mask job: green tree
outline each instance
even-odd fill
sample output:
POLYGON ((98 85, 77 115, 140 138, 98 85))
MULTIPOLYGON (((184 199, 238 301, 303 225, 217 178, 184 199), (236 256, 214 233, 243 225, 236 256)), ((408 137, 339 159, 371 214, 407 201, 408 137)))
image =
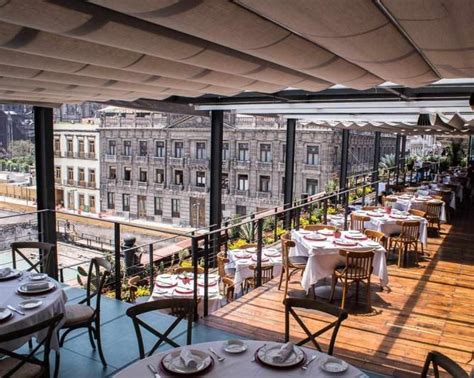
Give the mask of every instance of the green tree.
POLYGON ((16 140, 11 143, 9 147, 10 153, 13 158, 25 158, 29 157, 33 158, 34 156, 35 150, 34 145, 31 141, 27 140, 16 140))

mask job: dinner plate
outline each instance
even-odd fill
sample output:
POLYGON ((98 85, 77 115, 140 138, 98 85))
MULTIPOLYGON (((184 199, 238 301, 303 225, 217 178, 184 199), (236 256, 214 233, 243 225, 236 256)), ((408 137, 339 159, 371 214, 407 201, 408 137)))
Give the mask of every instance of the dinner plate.
POLYGON ((236 354, 242 353, 246 351, 248 348, 248 346, 244 341, 236 339, 228 339, 224 344, 224 349, 227 353, 236 354))
POLYGON ((381 245, 381 244, 375 241, 370 240, 372 241, 367 241, 365 244, 370 247, 380 247, 381 245))
POLYGON ((348 368, 348 364, 344 361, 334 357, 327 357, 326 361, 322 362, 320 365, 321 369, 329 373, 341 373, 347 370, 348 368))
POLYGON ((304 351, 300 348, 295 345, 292 352, 285 361, 279 362, 274 360, 283 344, 273 344, 259 348, 256 352, 256 357, 258 361, 265 365, 276 368, 289 368, 297 366, 302 363, 303 363, 306 357, 304 351))
POLYGON ((243 251, 235 253, 234 252, 234 257, 238 259, 246 259, 251 257, 252 255, 243 251))
POLYGON ((189 295, 193 294, 193 290, 191 289, 189 289, 181 288, 178 287, 174 289, 174 294, 179 295, 189 295))
POLYGON ((48 275, 44 273, 31 273, 29 277, 29 279, 35 281, 39 281, 46 280, 48 277, 48 275))
POLYGON ((323 230, 319 230, 318 233, 326 236, 332 236, 334 235, 334 231, 329 229, 321 229, 323 230))
POLYGON ((11 269, 10 273, 8 275, 1 277, 0 276, 0 281, 4 281, 20 277, 23 274, 21 270, 19 270, 11 269))
POLYGON ((255 247, 249 247, 251 248, 247 248, 244 250, 250 253, 255 253, 257 252, 257 248, 255 247))
MULTIPOLYGON (((266 262, 270 261, 268 257, 264 256, 263 255, 261 259, 262 263, 264 262, 266 262)), ((253 260, 251 261, 257 261, 257 256, 255 255, 253 255, 251 259, 253 260)))
POLYGON ((360 240, 366 240, 367 238, 368 237, 362 234, 354 234, 350 235, 351 234, 344 236, 349 239, 360 240))
POLYGON ((196 357, 197 361, 197 366, 194 368, 190 368, 185 366, 180 356, 181 350, 176 350, 171 352, 164 356, 161 362, 163 368, 167 371, 175 374, 184 375, 195 375, 199 373, 203 373, 208 369, 212 368, 214 361, 212 357, 208 353, 195 349, 190 349, 190 352, 196 357))
POLYGON ((20 307, 25 310, 29 310, 34 309, 40 306, 43 302, 41 300, 33 299, 29 299, 31 300, 26 300, 19 303, 19 307, 20 307))
POLYGON ((29 290, 27 289, 28 285, 33 285, 31 284, 23 284, 18 287, 18 292, 22 294, 28 294, 32 295, 44 293, 52 290, 56 288, 56 285, 52 282, 46 282, 49 283, 47 287, 34 290, 29 290))
POLYGON ((372 217, 383 217, 384 215, 383 213, 370 211, 366 213, 368 214, 368 215, 372 217))
POLYGON ((9 319, 12 315, 12 311, 10 309, 6 308, 0 307, 0 321, 3 321, 9 319))
POLYGON ((323 235, 313 234, 308 235, 304 236, 305 239, 313 241, 325 241, 327 238, 323 235))
POLYGON ((407 219, 408 217, 409 216, 396 214, 391 214, 390 217, 394 219, 407 219))
POLYGON ((356 246, 357 244, 357 243, 352 241, 346 240, 334 240, 334 244, 342 246, 356 246))
POLYGON ((279 251, 275 249, 267 249, 263 251, 263 253, 264 255, 270 257, 276 257, 280 256, 280 251, 279 251))

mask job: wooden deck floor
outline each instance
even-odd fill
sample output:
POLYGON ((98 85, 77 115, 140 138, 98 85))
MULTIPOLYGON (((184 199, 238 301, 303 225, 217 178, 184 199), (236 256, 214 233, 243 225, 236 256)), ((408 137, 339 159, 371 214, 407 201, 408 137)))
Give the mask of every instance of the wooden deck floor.
MULTIPOLYGON (((443 225, 441 237, 429 237, 428 256, 418 267, 399 268, 395 265, 389 265, 389 289, 382 292, 374 285, 372 289, 373 312, 368 313, 362 299, 359 305, 349 304, 350 315, 339 332, 335 354, 360 367, 392 376, 411 376, 419 374, 428 350, 438 350, 446 354, 462 365, 469 372, 474 364, 474 208, 465 206, 462 212, 456 216, 451 225, 443 225)), ((283 296, 274 280, 266 286, 253 291, 219 310, 205 320, 207 325, 241 335, 248 338, 282 341, 284 329, 284 309, 282 303, 283 296)), ((327 321, 324 316, 313 313, 306 313, 305 320, 311 329, 320 329, 327 321)), ((293 321, 291 335, 301 339, 303 335, 293 321)), ((291 286, 298 288, 299 275, 295 277, 291 286)), ((325 347, 328 339, 321 338, 322 343, 325 347)))

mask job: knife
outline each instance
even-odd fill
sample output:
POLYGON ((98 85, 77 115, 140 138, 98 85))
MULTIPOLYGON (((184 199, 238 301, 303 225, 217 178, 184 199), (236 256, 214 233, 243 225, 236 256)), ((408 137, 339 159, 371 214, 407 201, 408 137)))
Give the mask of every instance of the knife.
POLYGON ((10 305, 6 306, 11 310, 21 315, 25 315, 25 313, 21 311, 10 305))
POLYGON ((148 364, 147 366, 149 370, 153 373, 155 378, 161 378, 160 374, 157 371, 151 364, 148 364))

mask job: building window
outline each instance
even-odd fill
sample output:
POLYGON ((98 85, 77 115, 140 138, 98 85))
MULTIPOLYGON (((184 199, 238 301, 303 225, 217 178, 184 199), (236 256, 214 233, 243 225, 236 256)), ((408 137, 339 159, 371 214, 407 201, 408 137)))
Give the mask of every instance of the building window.
POLYGON ((243 191, 247 191, 249 186, 248 179, 248 175, 238 175, 238 190, 243 191))
POLYGON ((85 206, 85 195, 83 194, 79 194, 79 208, 80 210, 84 210, 85 206))
POLYGON ((60 147, 60 138, 58 137, 54 139, 54 151, 56 152, 60 152, 61 148, 60 147))
POLYGON ((84 141, 83 139, 79 139, 78 142, 78 152, 80 157, 82 157, 84 156, 85 148, 84 141))
POLYGON ((222 173, 222 189, 224 190, 228 190, 229 188, 229 181, 228 174, 226 173, 222 173))
POLYGON ((147 170, 145 169, 140 168, 139 173, 139 181, 142 182, 147 182, 147 170))
POLYGON ((225 161, 229 160, 230 156, 230 154, 229 143, 223 143, 222 156, 222 160, 225 161))
POLYGON ((196 158, 199 159, 205 159, 207 158, 206 151, 206 144, 203 142, 197 142, 196 145, 196 158))
POLYGON ((74 179, 74 169, 72 167, 68 167, 67 171, 67 175, 68 183, 71 184, 74 179))
POLYGON ((236 215, 240 217, 245 217, 247 215, 246 210, 246 206, 237 205, 236 208, 236 215))
POLYGON ((88 174, 88 182, 91 183, 95 183, 96 181, 95 173, 95 169, 89 169, 88 174))
POLYGON ((88 144, 89 152, 90 155, 95 155, 95 140, 91 140, 93 139, 89 140, 88 144))
POLYGON ((166 150, 165 149, 165 142, 163 141, 156 141, 155 144, 155 156, 158 157, 165 157, 166 150))
POLYGON ((108 154, 111 155, 116 155, 116 141, 114 140, 109 140, 108 147, 108 154))
POLYGON ((55 177, 56 181, 60 181, 61 179, 61 166, 56 166, 55 169, 55 177))
POLYGON ((285 162, 286 160, 286 144, 282 144, 282 155, 280 160, 282 161, 280 162, 285 162))
POLYGON ((124 169, 124 173, 123 180, 126 181, 131 181, 131 168, 129 167, 125 167, 124 169))
POLYGON ((155 183, 159 184, 163 184, 165 180, 164 175, 164 169, 156 169, 155 172, 155 183))
POLYGON ((67 153, 72 153, 73 151, 73 142, 72 138, 68 138, 67 141, 67 153))
POLYGON ((147 156, 148 151, 147 150, 147 141, 139 141, 139 156, 147 156))
POLYGON ((263 162, 270 162, 272 161, 271 144, 260 144, 260 161, 263 162))
POLYGON ((154 197, 154 214, 157 215, 162 215, 162 202, 163 202, 161 197, 154 197))
POLYGON ((107 208, 110 209, 115 209, 115 193, 113 192, 108 192, 107 195, 107 208))
POLYGON ((306 193, 310 194, 308 195, 313 195, 317 193, 318 193, 318 180, 316 179, 307 179, 306 182, 306 193))
POLYGON ((183 185, 183 171, 179 170, 175 170, 174 179, 174 184, 177 185, 183 185))
POLYGON ((122 211, 130 211, 130 195, 128 194, 123 194, 122 197, 122 211))
POLYGON ((178 199, 173 199, 171 200, 172 210, 172 217, 177 218, 181 217, 180 216, 180 200, 178 199))
POLYGON ((270 190, 270 176, 260 176, 259 181, 259 188, 260 192, 269 192, 270 190))
POLYGON ((79 168, 78 171, 78 175, 79 183, 80 185, 84 185, 85 181, 85 169, 83 168, 79 168))
POLYGON ((311 165, 318 165, 319 163, 319 146, 307 146, 307 153, 306 164, 311 165))
POLYGON ((183 152, 183 142, 175 142, 174 145, 174 157, 179 158, 183 158, 184 153, 183 152))
POLYGON ((95 210, 95 196, 91 195, 89 195, 89 211, 94 212, 95 210))
POLYGON ((198 171, 197 173, 196 171, 196 186, 201 187, 205 187, 206 185, 206 177, 205 172, 198 171))
POLYGON ((123 155, 127 156, 131 156, 132 155, 131 146, 131 141, 124 141, 123 144, 123 155))
POLYGON ((241 161, 249 161, 249 144, 247 143, 239 143, 238 146, 238 160, 241 161))
POLYGON ((117 178, 117 174, 116 167, 109 166, 108 178, 114 180, 117 178))

